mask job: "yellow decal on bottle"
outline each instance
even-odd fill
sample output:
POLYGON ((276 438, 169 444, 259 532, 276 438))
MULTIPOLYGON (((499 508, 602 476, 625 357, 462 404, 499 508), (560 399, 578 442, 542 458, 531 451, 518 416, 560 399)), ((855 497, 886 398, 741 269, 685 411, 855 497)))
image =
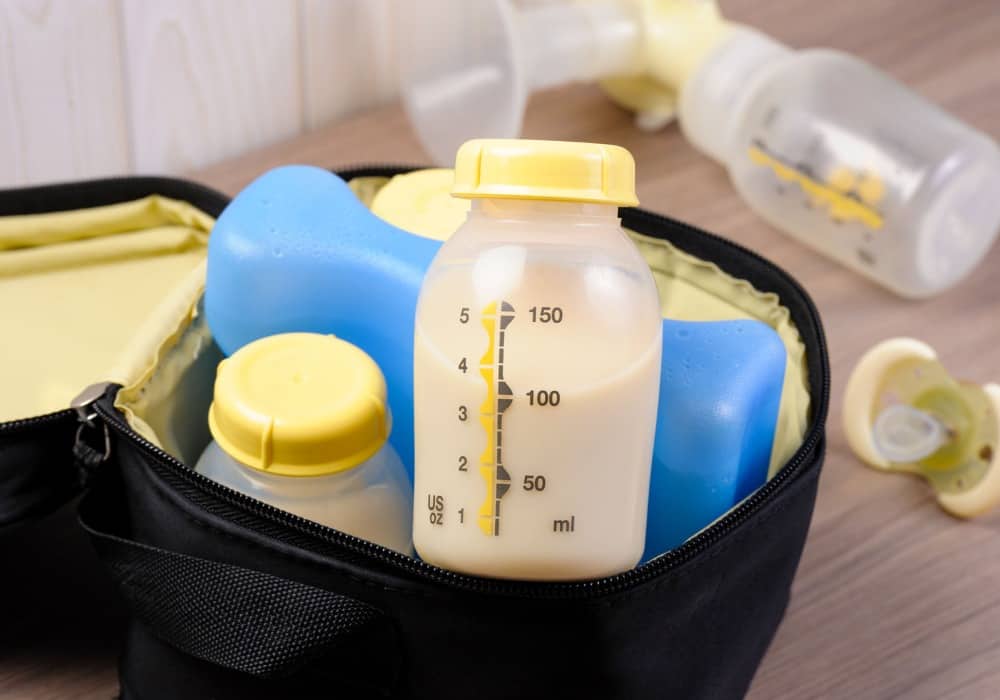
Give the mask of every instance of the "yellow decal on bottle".
POLYGON ((479 510, 478 524, 484 535, 495 536, 500 535, 500 500, 510 488, 510 477, 503 464, 502 453, 503 414, 513 401, 513 392, 504 379, 504 351, 506 328, 514 319, 514 308, 501 300, 497 314, 498 302, 492 302, 482 309, 481 318, 488 337, 487 349, 480 361, 480 373, 487 386, 486 398, 480 408, 480 422, 486 434, 486 447, 480 457, 480 473, 486 483, 486 493, 484 501, 479 510))
POLYGON ((800 170, 768 152, 758 143, 749 148, 749 158, 754 163, 768 168, 781 180, 795 184, 804 192, 814 206, 825 207, 833 219, 845 222, 858 221, 871 230, 881 230, 884 225, 883 215, 875 208, 885 196, 884 182, 874 173, 866 173, 860 176, 850 169, 842 166, 833 169, 825 182, 820 182, 800 170))

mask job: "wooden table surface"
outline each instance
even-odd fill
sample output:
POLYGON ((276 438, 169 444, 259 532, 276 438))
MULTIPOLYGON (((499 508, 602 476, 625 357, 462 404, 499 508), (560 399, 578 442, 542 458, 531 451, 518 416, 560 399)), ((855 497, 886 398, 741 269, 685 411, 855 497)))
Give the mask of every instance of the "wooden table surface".
MULTIPOLYGON (((578 85, 533 97, 525 123, 524 136, 618 143, 636 156, 639 196, 644 206, 727 236, 766 255, 792 273, 806 286, 823 315, 834 373, 828 452, 810 533, 785 620, 754 681, 749 698, 935 699, 1000 698, 1000 514, 962 523, 942 513, 924 482, 906 477, 882 475, 864 467, 849 453, 840 424, 841 395, 850 369, 862 353, 881 338, 911 334, 932 343, 947 366, 971 381, 1000 380, 1000 245, 962 285, 929 302, 903 301, 773 230, 753 215, 737 196, 723 168, 691 149, 674 126, 658 133, 643 133, 597 89, 578 85)), ((758 27, 795 47, 822 45, 846 50, 866 59, 995 138, 1000 138, 1000 1, 884 0, 825 2, 814 0, 723 0, 725 14, 758 27)), ((112 698, 115 692, 114 639, 120 621, 111 602, 83 605, 108 624, 94 623, 85 612, 72 613, 92 594, 84 590, 73 605, 38 594, 45 606, 28 644, 0 643, 0 696, 14 698, 112 698)), ((192 176, 232 194, 268 167, 295 162, 334 167, 366 163, 424 163, 425 159, 398 105, 375 110, 192 176)), ((60 586, 70 586, 66 570, 38 556, 38 567, 50 567, 60 586)), ((0 541, 0 556, 12 555, 10 541, 0 541)))

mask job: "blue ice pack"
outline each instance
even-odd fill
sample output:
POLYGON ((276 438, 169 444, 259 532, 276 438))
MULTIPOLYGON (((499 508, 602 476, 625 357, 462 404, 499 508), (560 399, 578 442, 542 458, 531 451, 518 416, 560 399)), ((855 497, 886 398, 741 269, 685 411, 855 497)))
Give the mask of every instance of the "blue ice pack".
POLYGON ((323 169, 307 166, 285 166, 264 174, 237 195, 218 218, 209 240, 205 306, 206 320, 219 347, 228 355, 256 339, 273 334, 297 331, 331 333, 366 350, 385 374, 393 423, 390 441, 406 463, 412 479, 413 449, 413 343, 416 300, 424 274, 441 243, 407 233, 375 217, 357 198, 342 179, 323 169))
POLYGON ((783 386, 786 355, 784 343, 771 327, 755 319, 697 322, 663 320, 663 358, 651 480, 644 561, 677 546, 730 509, 766 481, 783 386))
MULTIPOLYGON (((424 274, 441 242, 410 234, 374 216, 339 177, 314 166, 284 166, 262 175, 234 198, 217 221, 209 241, 205 310, 208 324, 220 348, 228 355, 251 341, 272 334, 295 331, 333 333, 367 351, 385 373, 393 422, 391 440, 413 476, 413 325, 418 294, 424 274)), ((781 395, 785 362, 784 345, 773 329, 758 321, 687 322, 666 319, 664 327, 660 399, 654 452, 646 552, 651 556, 672 548, 719 516, 765 480, 781 395)))

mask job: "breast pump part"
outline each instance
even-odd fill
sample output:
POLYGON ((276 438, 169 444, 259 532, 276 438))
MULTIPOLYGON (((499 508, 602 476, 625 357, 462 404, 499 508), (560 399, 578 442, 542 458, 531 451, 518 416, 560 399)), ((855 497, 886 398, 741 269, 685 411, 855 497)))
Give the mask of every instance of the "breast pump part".
POLYGON ((876 345, 863 356, 853 371, 846 388, 843 417, 846 437, 854 453, 868 465, 882 470, 914 473, 926 479, 935 491, 941 508, 958 517, 974 517, 1000 504, 1000 469, 996 464, 1000 437, 1000 386, 993 384, 981 386, 955 380, 946 371, 930 346, 911 338, 895 338, 876 345))
MULTIPOLYGON (((726 21, 717 11, 693 11, 691 3, 649 0, 643 26, 657 26, 656 39, 647 43, 649 75, 677 91, 679 123, 691 144, 724 165, 745 202, 770 224, 901 296, 919 298, 936 294, 960 281, 983 259, 1000 230, 1000 199, 993 195, 1000 187, 1000 149, 990 137, 968 126, 879 70, 847 54, 823 49, 796 51, 755 30, 726 21)), ((629 93, 619 85, 620 97, 629 93)))
POLYGON ((214 439, 195 466, 198 472, 229 487, 296 514, 405 553, 411 553, 412 489, 399 457, 386 441, 390 428, 385 381, 375 362, 357 347, 333 336, 307 333, 289 333, 265 337, 248 344, 219 364, 208 422, 214 439))
POLYGON ((575 81, 597 80, 602 77, 638 71, 640 40, 636 8, 629 2, 598 0, 590 2, 514 3, 509 0, 423 0, 398 4, 396 15, 397 48, 404 104, 422 145, 436 163, 450 165, 459 146, 469 139, 483 137, 517 137, 520 133, 527 96, 534 90, 575 81))
MULTIPOLYGON (((238 195, 220 217, 211 238, 205 302, 207 321, 220 347, 228 354, 254 339, 281 332, 298 331, 333 333, 363 348, 385 372, 394 424, 390 438, 412 475, 412 354, 413 318, 420 281, 441 243, 402 231, 373 216, 335 174, 307 166, 288 166, 265 173, 238 195)), ((783 391, 781 380, 785 368, 770 350, 760 356, 774 361, 766 366, 753 360, 757 351, 733 331, 735 321, 704 323, 664 319, 662 381, 673 379, 671 387, 661 386, 661 402, 673 392, 672 408, 678 412, 716 418, 700 438, 692 433, 687 445, 757 445, 746 453, 758 456, 770 451, 775 433, 775 417, 753 409, 766 393, 780 401, 797 395, 793 386, 783 391), (671 373, 671 366, 701 366, 706 360, 702 345, 686 341, 677 331, 689 327, 692 341, 700 339, 717 347, 722 361, 752 367, 761 373, 743 372, 739 385, 756 387, 747 393, 731 391, 725 380, 710 385, 708 389, 684 380, 684 372, 671 373), (718 409, 705 415, 703 408, 713 404, 718 409)), ((658 435, 654 444, 654 463, 681 473, 691 468, 690 454, 673 449, 674 434, 658 435)), ((419 209, 440 199, 419 194, 426 188, 419 177, 410 177, 407 186, 392 191, 405 195, 413 185, 413 210, 420 215, 404 225, 414 230, 436 215, 436 207, 419 209)), ((761 462, 750 463, 742 451, 717 451, 710 466, 728 479, 745 469, 758 474, 761 462)), ((788 424, 801 426, 784 431, 788 443, 774 449, 789 456, 800 442, 806 407, 789 404, 788 424)), ((675 296, 713 302, 708 318, 734 318, 741 312, 720 302, 723 285, 710 292, 675 296)), ((691 534, 735 504, 712 496, 702 524, 690 522, 691 534)), ((670 530, 662 542, 647 541, 647 557, 673 547, 680 534, 670 530)), ((761 323, 762 331, 744 330, 751 337, 774 333, 770 326, 761 323)), ((662 255, 658 242, 650 239, 642 245, 662 255)), ((705 488, 714 488, 714 476, 706 469, 705 488)), ((679 282, 662 277, 663 283, 674 288, 679 282)), ((393 208, 404 213, 408 207, 401 202, 393 208)), ((663 510, 654 499, 649 510, 663 510)), ((676 311, 691 314, 686 307, 676 311)))
POLYGON ((581 80, 598 80, 614 99, 640 114, 639 124, 660 125, 677 113, 685 136, 700 150, 725 165, 744 200, 770 224, 902 296, 920 298, 938 293, 963 279, 985 255, 1000 231, 1000 199, 991 194, 1000 188, 1000 149, 989 137, 969 127, 873 67, 843 53, 821 50, 796 51, 753 29, 726 21, 712 0, 573 0, 537 5, 498 0, 471 3, 437 0, 437 12, 427 15, 411 5, 412 17, 401 15, 402 82, 407 110, 424 147, 440 163, 447 163, 458 144, 470 136, 518 136, 527 96, 534 89, 581 80), (463 23, 442 30, 439 15, 463 23))
POLYGON ((400 79, 406 111, 426 152, 439 164, 449 164, 461 143, 475 137, 515 137, 520 134, 527 97, 534 91, 575 82, 599 81, 612 98, 637 113, 640 126, 655 128, 665 125, 676 115, 679 91, 695 68, 735 25, 723 21, 714 0, 558 0, 551 2, 500 0, 429 0, 419 3, 404 3, 396 14, 400 79))

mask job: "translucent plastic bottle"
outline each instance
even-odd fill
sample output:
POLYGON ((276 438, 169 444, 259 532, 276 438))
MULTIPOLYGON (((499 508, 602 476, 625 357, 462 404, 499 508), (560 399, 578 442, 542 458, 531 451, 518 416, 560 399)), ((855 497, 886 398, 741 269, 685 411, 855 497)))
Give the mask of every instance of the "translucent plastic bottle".
POLYGON ((487 576, 528 579, 580 579, 616 573, 636 565, 642 553, 658 393, 662 337, 659 299, 649 268, 621 228, 616 206, 634 204, 634 163, 626 150, 612 146, 539 141, 485 140, 468 142, 457 153, 454 194, 474 200, 467 221, 441 248, 424 280, 417 308, 414 363, 415 461, 414 543, 421 557, 443 567, 487 576))
POLYGON ((412 491, 399 457, 387 441, 390 428, 384 379, 376 364, 359 348, 330 335, 291 333, 267 337, 248 344, 220 364, 208 421, 214 440, 200 457, 195 470, 229 487, 297 515, 405 553, 411 553, 412 491))
POLYGON ((744 199, 771 224, 904 296, 929 296, 959 281, 986 254, 1000 227, 1000 153, 995 143, 869 65, 846 54, 827 50, 793 51, 752 30, 734 29, 711 51, 685 84, 681 97, 680 123, 694 144, 726 165, 744 199))

